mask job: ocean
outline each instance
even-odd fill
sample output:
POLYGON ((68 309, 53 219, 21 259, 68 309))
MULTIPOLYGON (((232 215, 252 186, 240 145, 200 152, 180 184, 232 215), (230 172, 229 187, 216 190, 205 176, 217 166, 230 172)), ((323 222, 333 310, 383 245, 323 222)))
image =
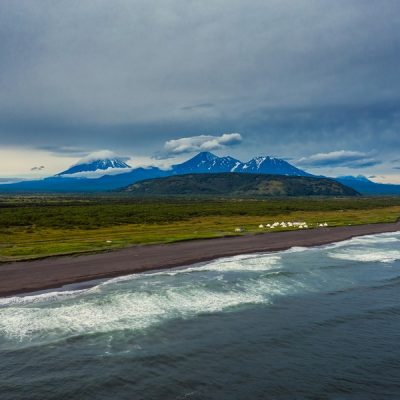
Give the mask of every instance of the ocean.
POLYGON ((38 399, 150 399, 250 399, 332 399, 337 400, 400 399, 400 232, 360 237, 320 247, 292 249, 276 253, 246 255, 220 259, 198 265, 116 278, 88 285, 24 296, 0 299, 0 399, 38 399))

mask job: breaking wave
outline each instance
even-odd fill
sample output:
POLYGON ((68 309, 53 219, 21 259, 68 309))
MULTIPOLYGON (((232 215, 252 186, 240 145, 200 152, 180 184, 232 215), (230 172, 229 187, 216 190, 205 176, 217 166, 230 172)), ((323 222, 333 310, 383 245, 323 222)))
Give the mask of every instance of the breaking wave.
POLYGON ((173 319, 189 319, 207 313, 231 312, 243 307, 272 304, 277 297, 296 295, 309 292, 342 290, 352 285, 347 270, 339 267, 333 272, 325 267, 332 264, 332 259, 386 263, 400 259, 400 252, 395 245, 399 240, 400 235, 396 233, 362 237, 331 245, 313 248, 298 247, 276 253, 244 255, 220 259, 199 265, 176 269, 139 274, 110 279, 85 289, 54 291, 33 295, 0 299, 0 347, 9 346, 11 342, 25 344, 58 340, 79 335, 87 335, 121 330, 140 331, 173 319))

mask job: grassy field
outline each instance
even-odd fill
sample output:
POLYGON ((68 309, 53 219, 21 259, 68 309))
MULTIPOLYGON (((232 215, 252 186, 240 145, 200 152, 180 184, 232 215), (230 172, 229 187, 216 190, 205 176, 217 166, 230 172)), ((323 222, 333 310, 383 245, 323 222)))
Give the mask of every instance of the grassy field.
MULTIPOLYGON (((269 230, 258 228, 259 224, 273 223, 275 221, 305 221, 312 227, 321 222, 326 222, 331 226, 385 222, 392 222, 400 218, 400 197, 370 198, 309 198, 258 200, 206 199, 178 200, 134 199, 127 196, 110 195, 101 197, 55 196, 20 196, 0 197, 0 262, 37 258, 54 255, 110 250, 136 244, 163 243, 200 238, 208 238, 235 235, 235 227, 242 227, 246 230, 243 234, 264 232, 269 230)), ((273 231, 285 230, 282 227, 273 231)))

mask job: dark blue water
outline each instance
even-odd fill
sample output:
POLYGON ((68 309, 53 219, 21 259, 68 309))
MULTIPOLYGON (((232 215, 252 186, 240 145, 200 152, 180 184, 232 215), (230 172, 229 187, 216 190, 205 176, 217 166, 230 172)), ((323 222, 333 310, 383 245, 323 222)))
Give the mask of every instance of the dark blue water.
POLYGON ((400 399, 400 233, 362 237, 324 247, 308 249, 296 248, 289 251, 271 254, 243 256, 217 260, 200 266, 115 279, 87 289, 54 292, 28 297, 18 297, 0 300, 0 399, 289 399, 380 399, 400 399))

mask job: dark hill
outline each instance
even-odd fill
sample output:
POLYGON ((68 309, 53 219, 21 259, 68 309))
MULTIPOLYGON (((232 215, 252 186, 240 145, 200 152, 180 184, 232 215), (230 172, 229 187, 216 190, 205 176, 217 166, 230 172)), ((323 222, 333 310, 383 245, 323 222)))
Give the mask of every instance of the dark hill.
POLYGON ((205 174, 192 174, 172 176, 161 178, 149 179, 132 184, 122 190, 137 195, 160 196, 200 196, 204 195, 225 196, 257 196, 356 196, 360 194, 352 189, 332 179, 297 176, 291 176, 256 174, 232 173, 221 173, 213 174, 207 173, 205 174))

